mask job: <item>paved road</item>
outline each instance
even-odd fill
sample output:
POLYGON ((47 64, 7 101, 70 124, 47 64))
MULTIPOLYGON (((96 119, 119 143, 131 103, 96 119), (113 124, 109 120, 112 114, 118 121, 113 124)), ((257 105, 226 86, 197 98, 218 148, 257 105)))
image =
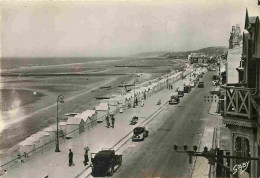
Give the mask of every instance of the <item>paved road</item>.
POLYGON ((130 141, 118 151, 123 154, 123 164, 119 169, 115 171, 113 177, 128 178, 135 177, 189 177, 192 169, 192 164, 189 164, 187 155, 185 154, 177 153, 173 151, 173 144, 183 145, 186 144, 190 146, 195 145, 199 145, 200 140, 204 132, 205 121, 211 117, 208 113, 210 103, 204 102, 203 97, 209 94, 209 90, 211 89, 211 80, 213 73, 209 72, 202 78, 205 84, 205 88, 193 88, 190 94, 185 94, 185 96, 178 105, 170 105, 150 123, 146 126, 150 132, 148 138, 143 142, 134 142, 130 141))

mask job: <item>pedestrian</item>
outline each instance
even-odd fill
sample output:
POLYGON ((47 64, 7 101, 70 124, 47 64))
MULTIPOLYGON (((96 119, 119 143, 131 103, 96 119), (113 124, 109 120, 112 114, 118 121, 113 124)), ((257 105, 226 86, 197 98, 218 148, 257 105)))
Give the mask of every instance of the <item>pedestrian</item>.
POLYGON ((83 160, 84 166, 88 165, 89 159, 88 155, 89 149, 88 145, 85 149, 84 158, 84 162, 83 160))
POLYGON ((141 103, 142 103, 141 105, 143 108, 144 104, 144 99, 142 99, 141 103))
POLYGON ((106 116, 107 129, 108 127, 109 129, 110 125, 109 116, 106 116))
POLYGON ((136 96, 135 101, 137 107, 138 104, 138 100, 136 96))
POLYGON ((114 128, 115 119, 113 114, 111 117, 112 124, 112 128, 114 128))
POLYGON ((73 164, 73 151, 72 153, 71 149, 69 149, 69 156, 68 154, 69 160, 69 166, 72 166, 73 164))

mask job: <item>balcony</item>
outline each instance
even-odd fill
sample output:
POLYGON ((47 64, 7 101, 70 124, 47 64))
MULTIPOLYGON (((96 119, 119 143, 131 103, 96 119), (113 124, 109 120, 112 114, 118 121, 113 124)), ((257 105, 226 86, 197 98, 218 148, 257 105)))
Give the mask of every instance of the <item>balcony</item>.
POLYGON ((223 87, 225 90, 226 98, 224 102, 224 116, 238 116, 245 117, 249 119, 253 118, 252 117, 252 112, 253 106, 251 100, 252 94, 254 90, 249 88, 233 86, 223 86, 223 87))

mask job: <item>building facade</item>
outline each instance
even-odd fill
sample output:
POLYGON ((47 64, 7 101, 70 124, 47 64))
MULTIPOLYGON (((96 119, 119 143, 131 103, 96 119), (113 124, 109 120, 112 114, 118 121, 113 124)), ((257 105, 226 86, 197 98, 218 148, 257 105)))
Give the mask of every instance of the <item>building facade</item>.
MULTIPOLYGON (((228 137, 228 146, 227 150, 223 150, 224 154, 234 156, 260 158, 260 30, 259 17, 252 17, 248 16, 248 12, 246 12, 245 23, 245 27, 242 40, 243 40, 241 54, 237 58, 240 62, 236 69, 238 73, 238 81, 228 81, 225 85, 221 85, 224 90, 223 122, 225 125, 225 130, 228 137)), ((224 159, 223 162, 230 170, 228 175, 236 177, 249 177, 256 178, 260 177, 260 160, 234 159, 224 159), (247 167, 243 167, 243 165, 248 165, 247 167)), ((233 49, 235 45, 234 41, 229 40, 230 48, 233 49)), ((233 28, 230 39, 234 40, 233 28)), ((230 71, 226 71, 228 76, 230 71)))

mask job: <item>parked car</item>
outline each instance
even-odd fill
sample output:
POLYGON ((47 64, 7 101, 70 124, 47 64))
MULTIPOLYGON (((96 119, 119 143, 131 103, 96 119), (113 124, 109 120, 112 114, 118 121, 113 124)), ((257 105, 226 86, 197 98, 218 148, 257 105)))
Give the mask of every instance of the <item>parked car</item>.
POLYGON ((178 97, 183 97, 184 95, 184 91, 180 90, 178 90, 178 97))
POLYGON ((169 104, 177 104, 181 101, 180 100, 178 96, 178 93, 176 93, 176 94, 171 96, 169 102, 169 104))
POLYGON ((191 88, 195 87, 195 82, 191 82, 190 85, 190 87, 193 87, 191 88))
POLYGON ((138 121, 138 116, 133 116, 130 122, 130 125, 135 125, 138 121))
POLYGON ((122 163, 122 155, 116 155, 114 150, 103 150, 96 153, 91 153, 91 164, 92 170, 91 174, 93 177, 104 176, 112 176, 114 172, 116 166, 119 167, 122 163))
POLYGON ((149 131, 144 128, 146 127, 137 127, 133 129, 133 133, 134 135, 132 137, 132 141, 143 141, 147 136, 148 138, 149 131))
POLYGON ((192 90, 191 89, 190 85, 185 85, 184 88, 184 93, 188 93, 192 90))
POLYGON ((198 84, 198 88, 204 88, 204 83, 203 82, 199 82, 198 84))

